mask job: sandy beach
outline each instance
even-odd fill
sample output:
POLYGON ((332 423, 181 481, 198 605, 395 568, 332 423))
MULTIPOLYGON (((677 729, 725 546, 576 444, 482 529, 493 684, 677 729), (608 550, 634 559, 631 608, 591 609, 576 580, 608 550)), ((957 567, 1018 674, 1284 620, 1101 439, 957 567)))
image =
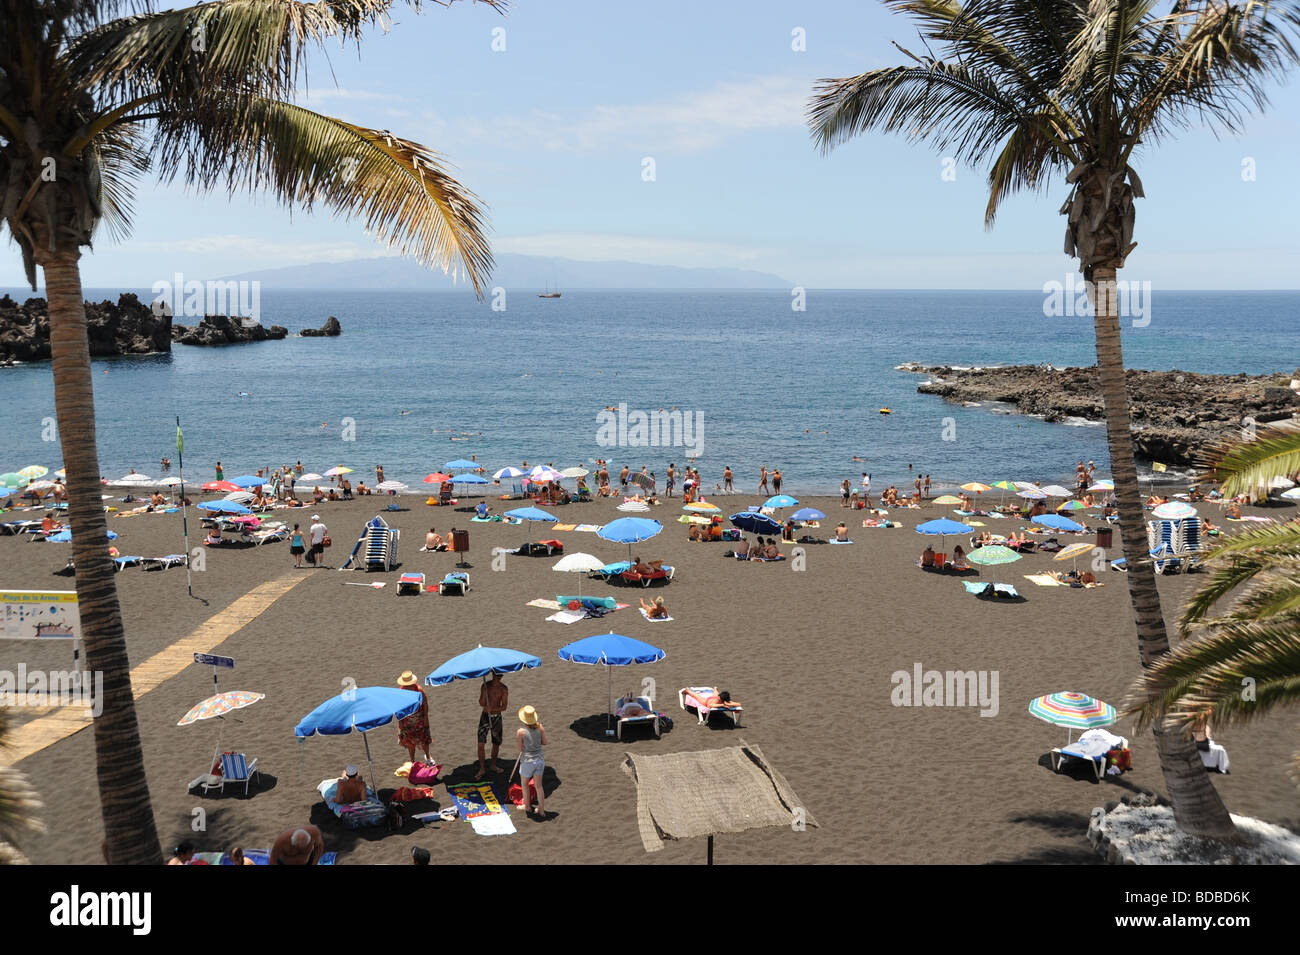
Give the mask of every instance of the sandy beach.
MULTIPOLYGON (((212 651, 235 658, 236 670, 221 672, 221 688, 260 691, 266 699, 224 721, 177 727, 177 720, 212 690, 212 668, 192 664, 137 699, 149 789, 164 849, 187 837, 208 851, 268 846, 283 829, 309 820, 321 827, 340 864, 407 864, 412 845, 428 847, 435 863, 702 863, 706 845, 693 839, 647 855, 637 833, 634 786, 619 769, 624 753, 659 754, 757 743, 821 824, 805 831, 763 830, 717 838, 718 864, 1100 862, 1085 838, 1089 810, 1130 792, 1164 792, 1151 736, 1123 723, 1111 728, 1132 741, 1133 771, 1095 783, 1089 770, 1055 774, 1045 756, 1067 733, 1026 714, 1028 701, 1043 693, 1075 689, 1117 704, 1139 671, 1136 638, 1124 575, 1108 572, 1097 590, 1034 586, 1024 575, 1064 567, 1042 553, 965 578, 1013 583, 1028 600, 1020 604, 986 603, 967 594, 959 578, 923 573, 913 565, 927 539, 913 532, 918 522, 953 513, 938 505, 890 513, 903 528, 861 528, 862 511, 842 510, 838 498, 803 500, 828 514, 816 535, 828 537, 843 515, 853 546, 805 545, 806 562, 742 563, 722 556, 732 544, 688 542, 679 497, 651 510, 665 532, 633 550, 676 567, 672 584, 649 591, 582 580, 583 594, 612 595, 632 606, 603 618, 561 626, 528 601, 576 592, 577 580, 550 570, 557 558, 511 556, 494 572, 490 551, 525 542, 527 527, 469 523, 470 513, 402 496, 403 511, 381 515, 401 531, 400 566, 439 579, 461 555, 419 552, 426 529, 470 528, 470 593, 464 597, 396 596, 398 574, 293 569, 288 543, 209 551, 188 598, 184 567, 155 573, 129 567, 117 576, 133 668, 188 636, 259 585, 281 579, 297 582, 212 651), (348 831, 325 811, 314 786, 352 762, 366 768, 359 735, 295 741, 292 728, 308 711, 348 686, 393 685, 405 669, 423 678, 444 661, 479 644, 523 649, 542 658, 542 667, 506 676, 510 697, 498 792, 514 760, 515 709, 533 704, 548 730, 545 824, 512 812, 517 834, 480 838, 464 821, 389 833, 384 827, 348 831), (609 629, 664 648, 664 661, 614 671, 614 695, 654 678, 656 706, 677 721, 661 739, 635 731, 621 742, 603 736, 607 678, 601 669, 562 662, 555 652, 564 644, 609 629), (979 708, 893 706, 891 673, 922 669, 997 671, 997 715, 981 716, 979 708), (185 785, 208 767, 220 728, 222 747, 258 757, 262 777, 250 794, 200 795, 185 785), (746 707, 743 727, 703 726, 677 708, 677 689, 702 682, 726 689, 746 707), (636 611, 638 597, 663 596, 674 621, 651 624, 636 611), (190 821, 203 808, 207 829, 193 833, 190 821)), ((102 833, 95 792, 93 734, 85 729, 19 762, 42 796, 48 835, 21 843, 36 864, 99 864, 102 833)), ((1230 810, 1298 829, 1300 802, 1284 768, 1294 747, 1294 718, 1283 715, 1214 734, 1231 754, 1232 774, 1214 779, 1230 810)), ((434 756, 452 782, 474 777, 478 684, 464 681, 429 689, 434 756)), ((2 536, 0 550, 8 589, 66 590, 72 579, 56 576, 71 548, 2 536)), ((154 556, 181 550, 179 514, 109 518, 121 553, 154 556)), ((392 499, 372 497, 319 507, 335 544, 326 554, 331 567, 345 559, 364 523, 392 499)), ((0 642, 0 670, 71 668, 69 646, 0 642)), ((392 773, 406 758, 393 725, 368 734, 380 789, 403 784, 392 773)), ((613 562, 628 550, 587 533, 533 526, 532 533, 613 562)), ((563 523, 602 524, 622 515, 608 500, 553 508, 563 523)), ((1160 577, 1165 618, 1173 620, 1196 575, 1160 577)), ((738 494, 716 499, 728 515, 760 500, 738 494)), ((1285 521, 1293 508, 1250 511, 1285 521)), ((199 540, 199 514, 190 510, 191 545, 199 540)), ((1220 521, 1219 507, 1200 503, 1201 514, 1220 521)), ((16 709, 15 726, 41 714, 16 709)), ((1019 521, 997 521, 989 530, 1014 529, 1019 521)), ((304 523, 315 509, 286 512, 304 523)), ((488 498, 498 511, 520 505, 488 498)), ((451 804, 440 782, 437 803, 451 804)))

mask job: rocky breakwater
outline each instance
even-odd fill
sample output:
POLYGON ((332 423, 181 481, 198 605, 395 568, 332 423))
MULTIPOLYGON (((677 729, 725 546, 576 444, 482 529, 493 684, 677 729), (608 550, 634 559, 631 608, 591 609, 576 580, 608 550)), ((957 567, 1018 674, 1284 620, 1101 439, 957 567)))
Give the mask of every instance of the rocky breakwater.
POLYGON ((189 326, 177 324, 172 327, 172 340, 179 344, 201 346, 217 346, 285 339, 289 331, 282 326, 274 325, 268 328, 258 323, 239 318, 219 315, 205 315, 197 326, 189 326))
MULTIPOLYGON (((133 293, 121 294, 116 304, 108 300, 85 304, 91 358, 169 352, 172 339, 172 325, 170 316, 157 315, 133 293)), ((44 298, 30 298, 20 305, 9 296, 0 297, 0 363, 40 361, 51 359, 48 305, 44 298)))
POLYGON ((317 329, 304 329, 299 332, 299 337, 336 337, 341 335, 341 326, 336 317, 330 316, 321 328, 317 329))
MULTIPOLYGON (((1196 374, 1191 372, 1127 370, 1127 381, 1135 450, 1138 457, 1171 465, 1192 465, 1198 452, 1211 443, 1240 435, 1247 420, 1262 424, 1300 415, 1300 396, 1290 385, 1300 372, 1265 376, 1196 374)), ((999 401, 1015 407, 1018 412, 1056 423, 1071 418, 1105 421, 1105 411, 1096 367, 1047 370, 1036 365, 965 369, 907 364, 900 369, 930 376, 917 390, 957 403, 999 401)))

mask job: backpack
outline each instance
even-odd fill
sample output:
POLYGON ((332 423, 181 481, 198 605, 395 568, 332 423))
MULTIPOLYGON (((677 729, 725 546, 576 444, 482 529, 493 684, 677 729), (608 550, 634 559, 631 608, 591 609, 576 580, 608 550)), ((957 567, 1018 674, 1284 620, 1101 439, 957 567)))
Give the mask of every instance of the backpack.
POLYGON ((388 831, 393 832, 404 830, 406 820, 405 811, 397 802, 393 802, 388 805, 386 814, 388 831))

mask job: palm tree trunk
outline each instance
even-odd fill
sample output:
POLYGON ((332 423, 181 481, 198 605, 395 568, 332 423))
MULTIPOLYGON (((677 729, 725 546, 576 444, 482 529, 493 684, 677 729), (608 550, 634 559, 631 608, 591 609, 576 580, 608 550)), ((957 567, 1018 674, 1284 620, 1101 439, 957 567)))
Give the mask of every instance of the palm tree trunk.
POLYGON ((94 721, 97 773, 105 835, 105 858, 111 864, 162 864, 162 858, 143 767, 143 757, 130 679, 130 666, 114 577, 115 569, 108 550, 96 444, 92 373, 77 250, 38 251, 48 297, 57 420, 67 475, 67 489, 82 636, 86 650, 86 667, 93 673, 103 673, 102 713, 94 721))
MULTIPOLYGON (((1099 267, 1092 269, 1095 331, 1099 373, 1106 415, 1110 461, 1119 511, 1121 541, 1128 569, 1127 578, 1137 629, 1140 658, 1144 669, 1169 651, 1170 647, 1146 537, 1146 524, 1133 450, 1126 379, 1122 351, 1116 290, 1116 269, 1099 267)), ((1237 831, 1226 808, 1208 776, 1190 735, 1160 719, 1153 727, 1156 747, 1178 828, 1190 834, 1228 840, 1237 838, 1237 831)))

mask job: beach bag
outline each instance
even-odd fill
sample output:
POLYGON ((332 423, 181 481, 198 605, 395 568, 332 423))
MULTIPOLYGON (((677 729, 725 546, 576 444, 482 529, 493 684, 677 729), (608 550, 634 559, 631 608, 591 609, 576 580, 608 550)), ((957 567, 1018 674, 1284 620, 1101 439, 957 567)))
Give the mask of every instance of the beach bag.
POLYGON ((673 721, 671 717, 664 713, 660 712, 658 715, 660 732, 672 731, 673 726, 673 721))
POLYGON ((326 548, 331 547, 332 543, 330 536, 326 535, 322 540, 322 546, 326 548))
MULTIPOLYGON (((523 791, 520 784, 516 783, 511 785, 508 791, 508 799, 518 807, 523 807, 523 791)), ((537 801, 537 792, 536 788, 535 777, 530 777, 529 781, 530 805, 535 805, 537 801)))
POLYGON ((430 785, 436 781, 442 768, 436 763, 425 763, 417 761, 413 763, 407 777, 409 782, 414 786, 430 785))
POLYGON ((1121 771, 1126 771, 1131 769, 1131 752, 1129 748, 1121 748, 1117 747, 1108 751, 1106 755, 1106 762, 1108 767, 1113 766, 1117 768, 1121 771))

